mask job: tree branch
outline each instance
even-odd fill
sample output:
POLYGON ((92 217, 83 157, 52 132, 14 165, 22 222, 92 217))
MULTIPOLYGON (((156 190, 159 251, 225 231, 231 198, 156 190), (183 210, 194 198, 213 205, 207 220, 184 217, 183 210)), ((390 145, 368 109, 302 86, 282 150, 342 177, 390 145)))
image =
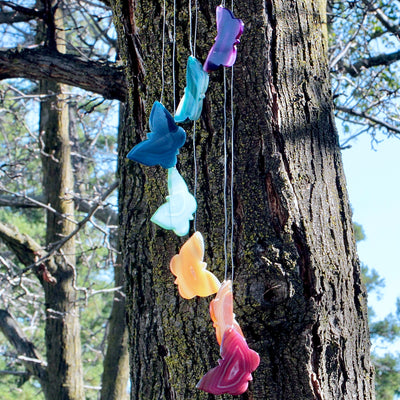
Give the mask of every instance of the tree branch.
POLYGON ((395 62, 400 60, 400 51, 386 54, 381 54, 373 57, 361 59, 353 64, 345 67, 346 72, 350 74, 352 77, 356 77, 360 75, 362 69, 365 69, 378 66, 387 66, 395 62))
POLYGON ((73 237, 85 226, 87 222, 91 221, 91 219, 101 206, 103 202, 111 195, 118 185, 115 181, 114 184, 109 187, 102 195, 99 201, 94 203, 94 204, 90 209, 85 218, 78 222, 76 228, 68 235, 64 237, 59 241, 52 246, 46 256, 37 262, 42 262, 46 260, 53 254, 61 249, 64 245, 66 243, 73 237))
MULTIPOLYGON (((45 204, 45 201, 44 197, 30 197, 23 195, 7 195, 3 196, 0 196, 0 207, 25 208, 43 208, 48 209, 53 212, 57 212, 54 209, 45 204)), ((108 206, 102 206, 95 212, 94 217, 107 225, 118 225, 118 214, 108 206)), ((88 213, 92 206, 92 202, 84 200, 74 195, 73 199, 77 210, 81 212, 88 213)), ((116 189, 117 184, 114 183, 110 186, 116 189)), ((0 185, 0 191, 2 191, 2 187, 0 185)))
POLYGON ((39 244, 29 236, 25 234, 21 234, 18 230, 11 228, 4 224, 0 222, 0 238, 14 253, 21 263, 27 266, 35 263, 35 259, 42 251, 43 250, 39 244))
POLYGON ((383 12, 381 8, 377 7, 369 0, 363 0, 363 4, 367 5, 369 11, 373 13, 374 13, 377 18, 387 30, 395 35, 400 39, 400 30, 398 25, 394 24, 388 16, 383 12))
POLYGON ((58 82, 81 88, 101 95, 107 99, 113 99, 125 101, 127 96, 127 86, 123 69, 112 63, 96 61, 88 61, 74 55, 61 53, 56 50, 38 46, 34 48, 12 49, 5 51, 0 51, 0 80, 11 78, 25 78, 35 80, 44 79, 58 82))
POLYGON ((47 378, 46 363, 42 360, 33 343, 29 341, 12 316, 5 310, 0 309, 0 330, 13 347, 15 348, 19 356, 18 358, 23 362, 28 372, 38 378, 43 387, 43 382, 47 382, 47 378))
POLYGON ((336 110, 359 118, 362 118, 373 123, 374 124, 379 125, 385 128, 390 132, 394 133, 395 134, 400 134, 400 128, 399 128, 380 119, 374 116, 368 115, 367 113, 363 112, 357 111, 353 109, 341 106, 336 106, 336 110))
POLYGON ((30 20, 37 18, 44 18, 44 12, 35 8, 29 8, 18 5, 9 1, 5 1, 1 0, 0 3, 1 8, 0 23, 5 23, 22 22, 30 20), (7 7, 13 10, 13 12, 4 12, 2 7, 7 7))
POLYGON ((34 17, 14 11, 12 12, 4 12, 0 13, 0 24, 11 24, 21 22, 27 22, 33 19, 34 19, 34 17))

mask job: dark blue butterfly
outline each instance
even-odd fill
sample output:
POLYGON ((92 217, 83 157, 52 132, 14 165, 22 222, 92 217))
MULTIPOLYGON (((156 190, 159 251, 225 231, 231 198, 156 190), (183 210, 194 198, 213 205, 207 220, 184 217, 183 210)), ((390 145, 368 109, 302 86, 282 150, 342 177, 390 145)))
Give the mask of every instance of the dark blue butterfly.
POLYGON ((186 139, 186 134, 184 130, 176 125, 172 116, 160 102, 156 101, 153 105, 149 120, 150 131, 147 135, 147 139, 137 145, 128 153, 127 157, 132 160, 148 166, 160 165, 164 168, 171 168, 175 166, 177 162, 177 156, 179 148, 182 147, 186 139))

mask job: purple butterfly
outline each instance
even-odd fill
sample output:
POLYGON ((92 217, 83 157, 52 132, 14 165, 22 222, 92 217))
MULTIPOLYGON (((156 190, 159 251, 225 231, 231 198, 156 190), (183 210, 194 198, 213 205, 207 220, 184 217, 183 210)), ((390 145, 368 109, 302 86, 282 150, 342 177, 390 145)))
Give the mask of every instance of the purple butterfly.
POLYGON ((205 62, 203 67, 204 71, 209 72, 216 70, 221 66, 230 67, 235 63, 237 54, 236 46, 239 42, 239 39, 243 32, 244 28, 244 24, 242 20, 234 17, 232 11, 222 6, 217 6, 216 11, 217 35, 215 39, 215 43, 212 47, 205 62))

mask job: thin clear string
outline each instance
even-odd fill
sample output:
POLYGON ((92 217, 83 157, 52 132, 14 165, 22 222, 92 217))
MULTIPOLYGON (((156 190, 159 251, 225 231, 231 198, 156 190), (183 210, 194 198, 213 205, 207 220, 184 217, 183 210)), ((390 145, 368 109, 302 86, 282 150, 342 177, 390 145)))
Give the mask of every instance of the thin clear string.
POLYGON ((196 48, 197 38, 198 20, 198 5, 197 0, 195 0, 195 24, 194 35, 194 39, 193 48, 194 46, 193 56, 196 57, 196 48))
POLYGON ((192 11, 191 0, 189 0, 189 40, 190 52, 193 57, 194 57, 194 54, 192 40, 192 11))
MULTIPOLYGON (((193 126, 193 151, 194 171, 194 187, 193 194, 196 201, 197 203, 197 173, 198 175, 197 168, 196 147, 196 121, 194 121, 193 126)), ((194 231, 196 232, 197 230, 197 207, 194 216, 194 231)))
MULTIPOLYGON (((194 58, 196 54, 197 27, 197 21, 198 13, 197 0, 195 0, 195 21, 194 32, 193 45, 192 42, 192 15, 191 0, 189 0, 189 7, 190 35, 190 39, 191 53, 194 58)), ((198 172, 197 167, 196 144, 196 121, 193 121, 193 152, 194 174, 194 191, 193 195, 197 203, 197 188, 198 172)), ((197 232, 197 207, 196 209, 194 219, 194 231, 197 232)))
POLYGON ((227 280, 228 270, 227 242, 228 230, 228 222, 227 199, 227 103, 226 99, 227 95, 226 80, 226 71, 224 67, 223 70, 224 92, 223 114, 224 120, 223 130, 224 152, 224 186, 223 190, 224 204, 224 256, 225 281, 227 280))
POLYGON ((164 69, 165 48, 165 37, 166 17, 166 0, 164 0, 163 3, 163 20, 162 41, 162 47, 161 68, 161 77, 162 85, 160 99, 160 103, 163 103, 164 88, 165 84, 164 69))
POLYGON ((176 0, 174 0, 173 7, 173 44, 172 65, 172 70, 173 90, 173 102, 174 106, 173 110, 175 115, 176 108, 176 104, 175 81, 175 65, 176 45, 176 0))
POLYGON ((195 16, 194 27, 194 31, 193 33, 192 22, 193 16, 191 0, 189 0, 189 40, 190 52, 193 57, 196 57, 196 47, 197 37, 198 17, 198 9, 197 0, 195 0, 195 16))
POLYGON ((233 98, 234 90, 233 86, 234 80, 234 68, 232 65, 231 72, 231 94, 230 92, 231 100, 231 159, 231 180, 230 184, 231 196, 231 236, 230 241, 231 263, 231 279, 233 283, 234 277, 234 255, 233 251, 234 241, 234 107, 233 98))

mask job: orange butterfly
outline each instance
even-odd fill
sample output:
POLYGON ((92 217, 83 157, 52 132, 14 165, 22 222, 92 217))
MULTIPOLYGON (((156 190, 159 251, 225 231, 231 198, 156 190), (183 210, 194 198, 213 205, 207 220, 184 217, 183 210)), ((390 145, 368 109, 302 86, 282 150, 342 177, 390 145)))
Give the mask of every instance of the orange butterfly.
POLYGON ((205 297, 216 293, 221 285, 215 275, 206 269, 207 264, 203 262, 204 252, 204 243, 203 238, 200 232, 195 232, 185 243, 182 247, 179 253, 172 258, 170 264, 170 270, 177 278, 174 283, 178 285, 179 294, 186 299, 190 299, 196 296, 205 297))

